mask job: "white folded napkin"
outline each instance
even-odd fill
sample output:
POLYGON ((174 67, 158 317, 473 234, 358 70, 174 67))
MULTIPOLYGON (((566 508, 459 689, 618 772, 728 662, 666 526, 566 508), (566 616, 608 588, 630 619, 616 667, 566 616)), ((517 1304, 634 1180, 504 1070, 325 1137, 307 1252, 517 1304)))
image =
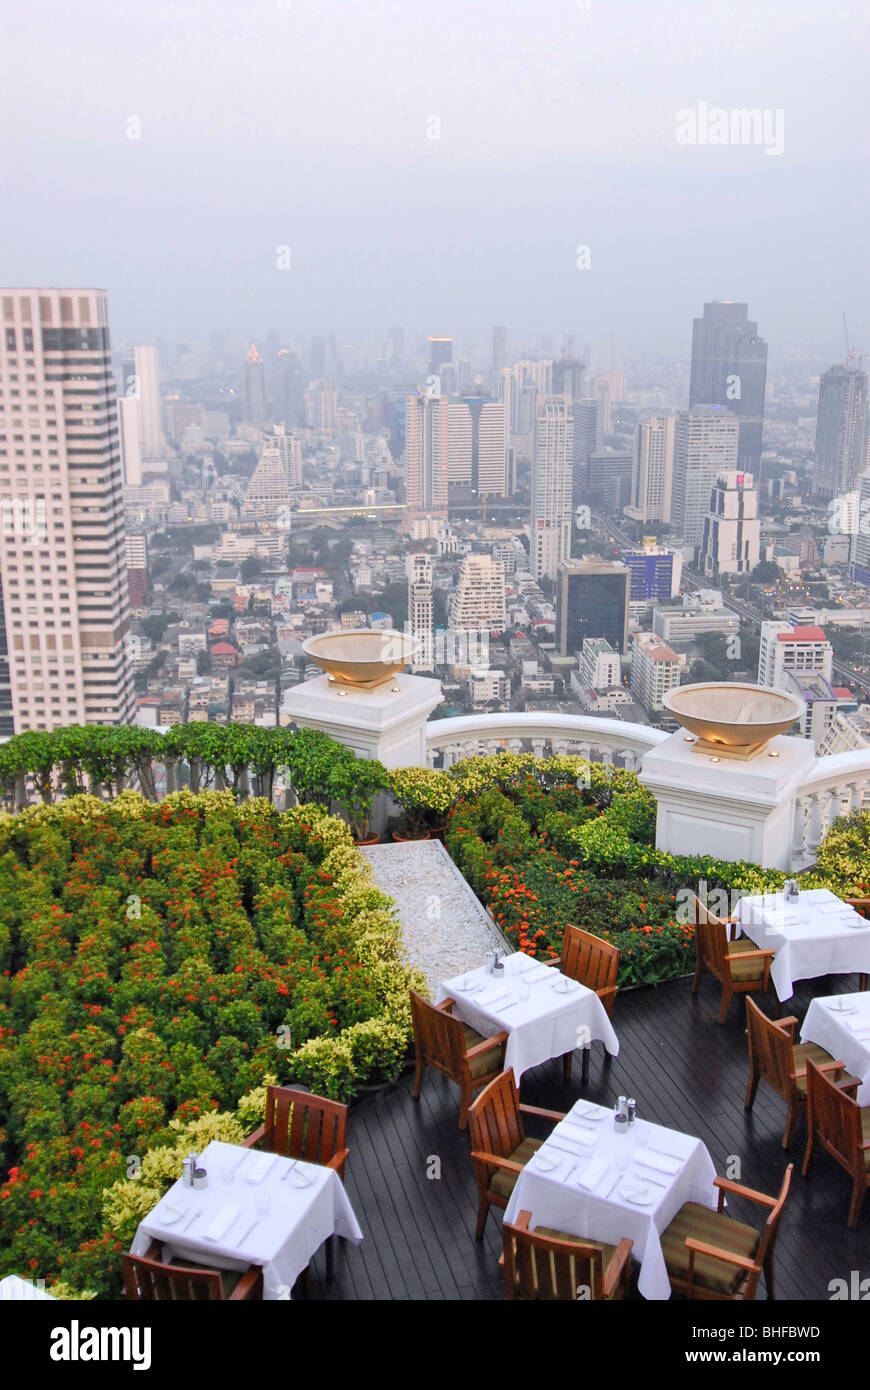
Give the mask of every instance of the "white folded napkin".
POLYGON ((582 1124, 600 1122, 609 1111, 605 1112, 600 1108, 589 1102, 580 1101, 576 1103, 569 1113, 569 1122, 582 1124))
POLYGON ((682 1161, 671 1156, 662 1154, 654 1150, 636 1151, 635 1160, 637 1164, 672 1176, 679 1172, 682 1165, 682 1161))
POLYGON ((277 1155, 264 1153, 255 1155, 253 1161, 249 1160, 244 1169, 243 1176, 245 1182, 251 1184, 258 1184, 262 1182, 273 1166, 276 1160, 277 1155))
POLYGON ((523 978, 526 983, 531 984, 539 982, 545 979, 552 978, 554 973, 551 967, 538 964, 532 969, 523 972, 523 978))
POLYGON ((824 903, 816 905, 816 910, 825 913, 850 913, 854 911, 853 906, 842 901, 832 903, 824 903))
POLYGON ((595 1135, 589 1138, 581 1137, 579 1130, 568 1133, 561 1130, 556 1136, 547 1141, 549 1145, 577 1155, 581 1153, 595 1142, 595 1135))
POLYGON ((591 1191, 604 1176, 610 1166, 604 1159, 594 1159, 586 1165, 575 1171, 573 1181, 591 1191))
POLYGON ((483 994, 478 1001, 479 1004, 486 1007, 490 1007, 501 1003, 511 997, 505 989, 491 994, 483 994))
POLYGON ((239 1208, 233 1205, 227 1204, 220 1208, 202 1234, 203 1239, 214 1242, 220 1241, 227 1232, 239 1214, 239 1208))
POLYGON ((557 1129, 556 1134, 565 1134, 570 1138, 586 1144, 595 1142, 599 1134, 598 1130, 582 1123, 570 1113, 557 1129))

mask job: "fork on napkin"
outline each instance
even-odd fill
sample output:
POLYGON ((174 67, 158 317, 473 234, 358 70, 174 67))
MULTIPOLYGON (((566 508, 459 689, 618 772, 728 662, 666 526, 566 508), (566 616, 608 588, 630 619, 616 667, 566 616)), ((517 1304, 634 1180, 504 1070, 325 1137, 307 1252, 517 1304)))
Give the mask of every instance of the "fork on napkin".
POLYGON ((639 1151, 635 1153, 634 1157, 637 1164, 672 1176, 679 1172, 684 1162, 671 1155, 667 1155, 655 1150, 646 1149, 646 1151, 639 1151))
POLYGON ((573 1181, 591 1191, 607 1172, 610 1166, 604 1159, 593 1159, 586 1165, 575 1170, 573 1181))
POLYGON ((243 1180, 250 1184, 258 1184, 263 1181, 275 1163, 277 1155, 271 1154, 257 1154, 254 1163, 248 1163, 243 1180))

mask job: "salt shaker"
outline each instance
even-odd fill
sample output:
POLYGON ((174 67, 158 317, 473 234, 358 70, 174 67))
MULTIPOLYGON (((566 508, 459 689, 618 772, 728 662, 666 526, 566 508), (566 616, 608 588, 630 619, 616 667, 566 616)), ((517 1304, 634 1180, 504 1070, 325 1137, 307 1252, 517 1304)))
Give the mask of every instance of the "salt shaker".
POLYGON ((492 974, 494 969, 495 963, 497 956, 495 950, 488 950, 485 954, 485 965, 488 973, 492 974))
POLYGON ((182 1163, 182 1181, 184 1186, 194 1186, 194 1175, 197 1167, 198 1157, 195 1152, 190 1152, 188 1156, 182 1163))
POLYGON ((634 1123, 636 1114, 636 1102, 635 1098, 628 1098, 627 1103, 627 1112, 628 1124, 630 1125, 634 1123))
POLYGON ((193 1179, 192 1184, 195 1189, 200 1190, 205 1189, 207 1185, 207 1171, 203 1168, 195 1168, 193 1175, 193 1179))

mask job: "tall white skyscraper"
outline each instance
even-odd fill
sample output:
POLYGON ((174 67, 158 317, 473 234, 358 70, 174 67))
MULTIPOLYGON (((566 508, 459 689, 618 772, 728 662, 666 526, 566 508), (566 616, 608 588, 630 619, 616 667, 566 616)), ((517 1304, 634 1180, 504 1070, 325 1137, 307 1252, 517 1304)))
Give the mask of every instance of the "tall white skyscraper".
POLYGON ((505 579, 503 563, 487 554, 469 554, 463 558, 457 587, 452 600, 450 612, 450 626, 459 631, 493 630, 500 631, 504 630, 506 619, 505 579))
POLYGON ((855 512, 852 533, 850 560, 856 571, 856 577, 863 583, 870 583, 870 466, 857 478, 855 512))
POLYGON ((447 396, 435 397, 417 395, 406 399, 406 500, 409 520, 418 515, 447 515, 448 487, 448 424, 449 404, 447 396))
POLYGON ((700 406, 677 415, 675 430, 671 521, 686 543, 698 546, 702 540, 711 491, 719 474, 738 470, 739 421, 720 407, 700 406))
POLYGON ((847 366, 833 366, 823 374, 820 381, 815 448, 814 480, 813 489, 817 496, 829 499, 849 492, 855 488, 856 481, 866 462, 866 425, 868 394, 868 378, 864 371, 847 366))
POLYGON ((671 519, 675 426, 674 416, 649 417, 641 422, 635 430, 630 505, 624 509, 628 517, 645 523, 654 521, 669 523, 671 519))
POLYGON ((124 724, 133 714, 132 676, 125 640, 130 622, 116 385, 112 374, 106 293, 95 289, 13 289, 0 290, 3 323, 0 338, 0 404, 10 432, 0 442, 0 494, 4 498, 0 556, 15 731, 50 729, 71 724, 124 724))
POLYGON ((435 665, 433 617, 432 557, 426 553, 412 553, 407 560, 408 582, 408 611, 411 636, 419 643, 419 649, 412 663, 414 671, 432 671, 435 665))
POLYGON ((704 521, 704 529, 698 565, 708 577, 724 574, 750 574, 760 560, 760 521, 758 517, 758 501, 752 475, 738 472, 730 472, 719 476, 711 493, 708 513, 704 521))
POLYGON ((161 411, 159 361, 157 350, 153 345, 134 348, 135 375, 137 379, 141 412, 141 432, 142 456, 144 460, 155 460, 163 457, 163 439, 161 427, 161 411))
POLYGON ((450 400, 448 407, 448 457, 447 461, 448 483, 467 486, 475 496, 495 495, 504 497, 508 491, 508 450, 507 411, 503 402, 477 397, 450 400))
POLYGON ((534 454, 532 476, 531 537, 531 570, 534 578, 556 579, 559 563, 569 557, 572 517, 573 419, 571 400, 566 396, 539 395, 537 399, 534 454))

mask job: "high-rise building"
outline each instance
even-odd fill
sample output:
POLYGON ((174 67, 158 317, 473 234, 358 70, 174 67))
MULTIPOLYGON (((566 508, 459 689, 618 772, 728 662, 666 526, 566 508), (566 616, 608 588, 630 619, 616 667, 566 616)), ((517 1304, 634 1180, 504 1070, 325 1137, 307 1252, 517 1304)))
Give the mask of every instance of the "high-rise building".
POLYGON ((163 437, 161 427, 161 407, 159 363, 157 349, 151 345, 134 348, 135 373, 141 410, 141 433, 142 457, 145 461, 161 459, 163 454, 163 437))
POLYGON ((242 515, 244 519, 277 522, 290 516, 291 494, 288 473, 288 447, 291 442, 283 433, 279 435, 268 438, 248 486, 245 502, 242 509, 242 515))
POLYGON ((612 430, 612 411, 614 404, 623 401, 625 392, 623 375, 619 372, 614 370, 597 375, 593 383, 593 394, 602 402, 602 422, 604 434, 610 434, 612 430))
POLYGON ((3 596, 3 578, 0 572, 0 738, 9 738, 15 733, 10 666, 5 618, 5 606, 3 596))
POLYGON ((321 336, 313 336, 310 341, 310 373, 312 378, 317 379, 322 378, 326 372, 326 340, 321 336))
POLYGON ((430 335, 428 339, 428 373, 437 375, 444 366, 453 363, 453 337, 434 337, 430 335))
POLYGON ((630 505, 624 510, 630 518, 644 523, 653 522, 670 523, 671 515, 674 455, 675 421, 673 415, 645 418, 635 430, 630 505))
POLYGON ((815 447, 814 492, 824 500, 853 491, 857 479, 865 466, 867 403, 867 373, 847 366, 834 366, 822 375, 820 382, 815 447))
POLYGON ((620 657, 606 638, 584 638, 579 661, 579 674, 582 687, 588 690, 606 690, 621 683, 621 664, 620 657))
POLYGON ((126 486, 139 488, 142 484, 141 401, 136 397, 132 395, 119 397, 118 406, 123 478, 126 486))
POLYGON ((408 612, 411 637, 420 645, 412 663, 414 671, 432 671, 435 665, 433 604, 432 557, 426 553, 413 553, 407 557, 408 587, 408 612))
POLYGON ((302 364, 297 354, 290 349, 284 348, 278 351, 275 366, 274 379, 275 387, 272 413, 275 420, 283 423, 290 429, 305 425, 305 397, 306 375, 302 364))
POLYGON ((450 605, 450 625, 456 631, 504 631, 506 621, 505 576, 501 562, 486 554, 468 554, 462 560, 458 584, 450 605))
POLYGON ((711 490, 720 474, 738 470, 739 421, 720 407, 702 406, 677 415, 675 427, 671 522, 686 543, 696 546, 701 543, 711 490))
POLYGON ((693 329, 689 408, 706 405, 725 407, 739 417, 740 425, 737 468, 760 478, 767 357, 767 343, 758 335, 756 322, 748 321, 748 304, 728 300, 705 303, 702 317, 693 321, 693 329))
POLYGON ((833 650, 822 628, 814 625, 797 625, 780 621, 764 621, 761 626, 758 672, 758 684, 794 694, 804 701, 804 712, 800 720, 801 735, 813 740, 818 748, 830 730, 838 711, 840 699, 832 684, 833 650))
POLYGON ((658 546, 648 538, 642 548, 620 551, 620 561, 630 570, 630 603, 668 601, 679 593, 682 569, 682 557, 679 551, 663 546, 658 546))
POLYGON ((648 632, 635 633, 632 645, 630 688, 637 702, 653 713, 662 710, 664 694, 679 686, 681 672, 687 661, 686 655, 676 653, 656 635, 648 632))
POLYGON ((448 484, 467 487, 475 497, 490 495, 505 496, 508 492, 508 440, 506 407, 503 402, 481 397, 465 397, 448 402, 448 484))
POLYGON ((589 467, 592 456, 603 449, 603 409, 601 400, 596 396, 582 396, 574 399, 573 406, 574 429, 573 468, 572 488, 574 506, 586 499, 589 490, 589 467))
POLYGON ((502 377, 501 395, 506 404, 511 442, 522 455, 531 454, 534 443, 537 396, 552 395, 552 361, 548 359, 537 361, 523 359, 506 368, 502 377))
POLYGON ((570 550, 572 515, 573 421, 571 402, 567 396, 538 395, 537 400, 534 457, 532 469, 531 542, 531 573, 536 580, 546 577, 555 580, 560 562, 568 558, 570 550))
POLYGON ((131 608, 141 608, 148 600, 147 542, 144 534, 127 534, 125 542, 125 552, 130 604, 131 608))
POLYGON ((448 495, 448 426, 449 404, 447 397, 432 397, 422 394, 407 398, 405 410, 405 467, 406 501, 409 520, 416 515, 442 515, 446 520, 448 495))
POLYGON ((593 560, 567 560, 560 563, 558 570, 556 638, 561 656, 572 656, 580 652, 587 638, 605 637, 615 651, 625 653, 628 639, 630 572, 622 563, 593 560))
POLYGON ((575 400, 582 398, 585 363, 576 358, 566 354, 552 362, 552 390, 554 394, 564 394, 575 400))
POLYGON ((265 427, 267 416, 265 372, 263 360, 255 345, 251 343, 244 366, 243 387, 243 418, 245 423, 261 430, 265 427))
POLYGON ((13 715, 16 732, 80 724, 124 724, 133 714, 133 686, 125 640, 130 623, 116 386, 112 373, 106 293, 95 289, 16 289, 0 290, 3 323, 0 338, 0 397, 13 437, 0 443, 0 489, 6 499, 0 545, 5 627, 9 652, 13 715))
POLYGON ((492 330, 492 355, 491 370, 494 376, 499 377, 507 365, 507 330, 505 326, 494 326, 492 330))
POLYGON ((721 473, 711 491, 709 510, 705 519, 698 566, 707 577, 724 574, 750 574, 760 560, 760 521, 758 517, 758 500, 751 475, 738 472, 721 473))
POLYGON ((856 490, 857 498, 856 517, 851 540, 850 559, 852 567, 852 576, 857 582, 870 586, 870 467, 858 476, 856 490))

